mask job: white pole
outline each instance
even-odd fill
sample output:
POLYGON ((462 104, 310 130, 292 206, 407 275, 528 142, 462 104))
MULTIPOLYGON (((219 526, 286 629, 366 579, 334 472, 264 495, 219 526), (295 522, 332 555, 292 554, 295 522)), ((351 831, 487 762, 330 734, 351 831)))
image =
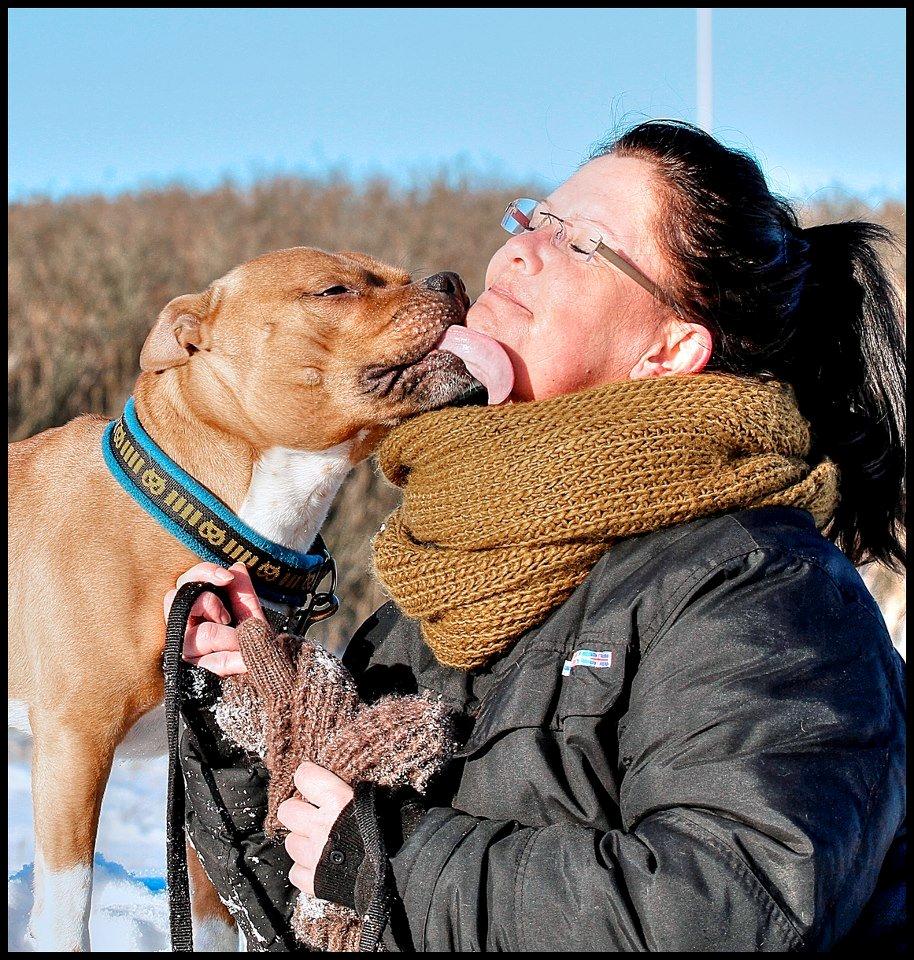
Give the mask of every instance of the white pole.
POLYGON ((712 8, 697 8, 697 74, 698 106, 698 125, 707 132, 711 132, 712 120, 712 8))

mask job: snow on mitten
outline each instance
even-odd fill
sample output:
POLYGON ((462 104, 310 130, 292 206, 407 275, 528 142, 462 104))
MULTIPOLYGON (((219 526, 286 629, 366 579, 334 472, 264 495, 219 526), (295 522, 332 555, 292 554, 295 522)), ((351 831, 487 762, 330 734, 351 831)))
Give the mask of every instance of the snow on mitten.
POLYGON ((252 617, 239 624, 236 633, 247 672, 221 680, 221 696, 213 708, 216 722, 225 734, 238 745, 266 759, 269 742, 281 750, 281 742, 289 742, 290 717, 275 708, 291 696, 295 680, 294 658, 298 647, 298 638, 285 634, 275 636, 268 622, 252 617))
POLYGON ((298 655, 294 684, 285 701, 277 705, 269 720, 269 726, 281 726, 288 719, 288 741, 281 744, 282 749, 267 764, 270 774, 268 793, 268 812, 265 826, 267 834, 277 840, 287 832, 276 817, 276 812, 281 802, 296 795, 293 779, 296 769, 305 759, 317 762, 316 755, 320 746, 337 726, 348 723, 355 714, 360 703, 355 684, 349 672, 338 658, 314 643, 304 640, 298 655))
POLYGON ((364 780, 386 787, 409 786, 423 794, 433 775, 439 771, 454 751, 452 724, 449 713, 440 699, 430 694, 409 696, 388 696, 369 706, 362 706, 350 722, 337 726, 316 747, 314 761, 350 783, 364 780))
POLYGON ((358 953, 360 944, 362 927, 362 920, 356 912, 348 907, 317 898, 300 891, 294 907, 291 922, 292 929, 298 941, 311 950, 322 952, 341 952, 358 953))

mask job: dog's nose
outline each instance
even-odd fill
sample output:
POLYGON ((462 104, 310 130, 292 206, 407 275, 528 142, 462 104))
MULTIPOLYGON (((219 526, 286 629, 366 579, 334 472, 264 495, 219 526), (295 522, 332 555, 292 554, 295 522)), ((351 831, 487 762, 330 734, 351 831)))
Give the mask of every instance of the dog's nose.
POLYGON ((457 296, 464 300, 468 300, 466 292, 465 286, 459 275, 453 272, 441 272, 429 277, 422 281, 423 285, 432 290, 453 296, 457 296))

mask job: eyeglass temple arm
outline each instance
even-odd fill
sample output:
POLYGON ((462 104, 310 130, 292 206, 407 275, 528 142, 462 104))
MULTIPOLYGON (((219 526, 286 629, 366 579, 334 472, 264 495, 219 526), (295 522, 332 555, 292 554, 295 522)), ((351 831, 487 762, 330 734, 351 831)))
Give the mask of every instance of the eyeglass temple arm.
POLYGON ((656 298, 662 300, 664 299, 663 294, 659 287, 638 270, 601 241, 597 248, 597 252, 641 286, 656 298))

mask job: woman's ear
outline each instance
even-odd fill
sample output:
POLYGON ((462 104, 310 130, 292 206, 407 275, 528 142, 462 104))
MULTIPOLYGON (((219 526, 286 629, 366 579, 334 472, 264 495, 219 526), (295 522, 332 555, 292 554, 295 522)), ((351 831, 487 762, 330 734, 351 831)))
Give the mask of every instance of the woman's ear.
POLYGON ((712 354, 712 335, 705 326, 695 323, 688 323, 677 319, 672 321, 662 331, 660 339, 653 344, 632 369, 629 375, 630 380, 676 374, 698 373, 705 368, 712 354))
POLYGON ((140 356, 140 369, 145 372, 158 372, 185 364, 194 350, 207 346, 208 334, 205 324, 209 307, 209 293, 201 294, 190 294, 175 298, 162 310, 144 344, 140 356))
POLYGON ((675 354, 672 363, 674 369, 670 372, 681 373, 697 373, 704 369, 711 357, 713 344, 710 331, 704 326, 700 324, 677 321, 677 338, 674 345, 675 354))

